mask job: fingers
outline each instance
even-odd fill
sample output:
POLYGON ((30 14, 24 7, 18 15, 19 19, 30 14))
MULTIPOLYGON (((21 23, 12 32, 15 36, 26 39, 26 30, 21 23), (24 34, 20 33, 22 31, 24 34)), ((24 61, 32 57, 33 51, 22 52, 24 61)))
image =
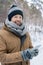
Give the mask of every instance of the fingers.
POLYGON ((37 50, 36 48, 34 51, 34 56, 37 56, 39 52, 38 48, 37 50))
POLYGON ((34 53, 34 56, 37 56, 38 54, 39 53, 34 53))

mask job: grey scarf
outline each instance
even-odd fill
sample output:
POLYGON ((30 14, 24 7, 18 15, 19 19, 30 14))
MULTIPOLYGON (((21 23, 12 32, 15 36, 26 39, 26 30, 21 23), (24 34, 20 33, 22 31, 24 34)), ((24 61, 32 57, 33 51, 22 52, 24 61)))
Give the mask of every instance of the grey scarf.
POLYGON ((6 19, 5 24, 9 29, 9 31, 10 31, 20 37, 25 35, 27 31, 26 30, 25 25, 22 23, 20 26, 15 23, 12 23, 14 22, 7 20, 9 19, 6 19))

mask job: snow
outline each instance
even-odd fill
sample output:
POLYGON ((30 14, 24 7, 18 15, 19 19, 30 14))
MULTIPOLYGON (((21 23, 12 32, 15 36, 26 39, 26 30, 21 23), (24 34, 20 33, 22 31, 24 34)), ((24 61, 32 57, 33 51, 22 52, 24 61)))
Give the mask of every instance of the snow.
POLYGON ((33 58, 33 59, 30 60, 31 64, 32 65, 43 65, 43 27, 39 26, 36 26, 32 24, 29 25, 27 22, 26 26, 27 30, 30 34, 31 39, 33 44, 33 46, 41 45, 40 49, 39 47, 39 52, 38 56, 33 58))
POLYGON ((31 6, 32 3, 37 9, 39 9, 42 15, 43 18, 43 0, 25 0, 27 1, 29 6, 31 6))
MULTIPOLYGON (((31 38, 33 45, 34 46, 42 44, 40 45, 42 46, 39 51, 39 55, 36 57, 34 57, 31 61, 30 59, 31 64, 29 65, 43 65, 43 27, 39 26, 31 25, 32 24, 28 25, 30 24, 26 24, 27 28, 26 26, 28 32, 30 33, 31 38)), ((40 10, 43 18, 43 2, 42 4, 43 0, 25 0, 27 1, 29 6, 31 6, 31 4, 35 4, 33 5, 37 7, 36 8, 40 10)))

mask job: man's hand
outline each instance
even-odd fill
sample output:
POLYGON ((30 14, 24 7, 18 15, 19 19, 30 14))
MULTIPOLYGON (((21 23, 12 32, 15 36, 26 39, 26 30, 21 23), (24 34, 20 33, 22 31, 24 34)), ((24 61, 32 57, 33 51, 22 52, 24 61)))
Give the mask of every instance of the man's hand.
POLYGON ((38 55, 39 51, 37 48, 32 48, 31 50, 30 48, 31 54, 31 56, 34 57, 38 55))
POLYGON ((23 57, 24 61, 31 59, 36 56, 37 56, 39 52, 38 48, 41 46, 36 46, 35 48, 27 49, 20 52, 22 57, 23 57))

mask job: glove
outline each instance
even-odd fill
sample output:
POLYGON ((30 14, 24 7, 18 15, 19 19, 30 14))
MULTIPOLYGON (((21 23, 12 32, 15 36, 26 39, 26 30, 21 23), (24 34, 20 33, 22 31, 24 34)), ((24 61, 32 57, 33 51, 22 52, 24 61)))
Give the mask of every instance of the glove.
POLYGON ((38 55, 39 50, 35 48, 31 48, 33 49, 27 49, 23 51, 20 52, 22 57, 24 61, 26 61, 33 58, 34 57, 38 55))
POLYGON ((34 57, 38 55, 39 51, 37 48, 33 48, 31 49, 30 49, 32 57, 34 57))
POLYGON ((22 57, 24 61, 28 61, 26 60, 32 59, 31 50, 30 49, 26 49, 26 50, 20 52, 22 57))

